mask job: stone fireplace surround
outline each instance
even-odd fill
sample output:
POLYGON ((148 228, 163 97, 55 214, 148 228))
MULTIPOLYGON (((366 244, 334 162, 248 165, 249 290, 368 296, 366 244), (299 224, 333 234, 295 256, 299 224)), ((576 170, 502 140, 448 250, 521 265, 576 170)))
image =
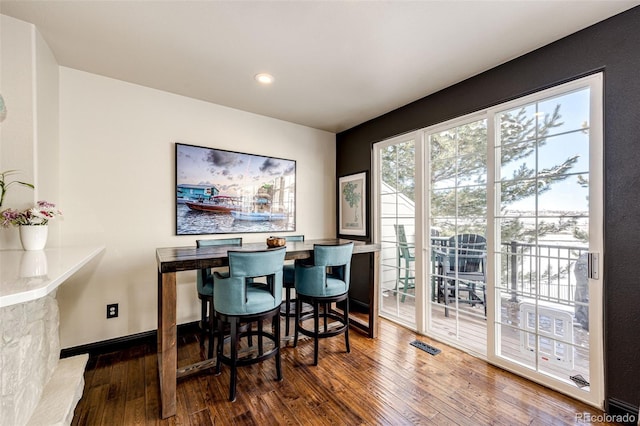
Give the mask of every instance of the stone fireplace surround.
POLYGON ((72 419, 75 407, 83 392, 84 382, 83 374, 88 358, 86 354, 60 360, 59 325, 58 303, 55 297, 57 288, 102 251, 104 247, 48 248, 40 251, 0 250, 0 425, 69 425, 72 419))

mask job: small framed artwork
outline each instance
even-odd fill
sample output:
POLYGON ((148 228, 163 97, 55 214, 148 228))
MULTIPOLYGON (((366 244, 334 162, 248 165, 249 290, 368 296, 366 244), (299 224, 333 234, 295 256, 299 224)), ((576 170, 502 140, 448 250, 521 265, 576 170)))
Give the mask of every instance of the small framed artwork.
POLYGON ((348 235, 366 236, 366 188, 367 172, 362 172, 356 174, 340 177, 338 186, 339 196, 339 234, 348 235))

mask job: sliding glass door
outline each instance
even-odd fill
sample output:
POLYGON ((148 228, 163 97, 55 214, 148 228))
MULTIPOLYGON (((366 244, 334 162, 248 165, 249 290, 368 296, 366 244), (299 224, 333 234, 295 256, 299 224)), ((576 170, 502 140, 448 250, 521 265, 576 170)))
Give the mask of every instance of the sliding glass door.
POLYGON ((495 335, 492 359, 497 363, 595 405, 600 405, 602 400, 602 321, 602 281, 598 273, 602 248, 602 126, 601 107, 602 91, 600 74, 512 102, 490 113, 490 118, 495 124, 495 142, 492 153, 495 164, 492 182, 494 210, 492 247, 495 269, 494 299, 496 307, 493 329, 495 335))
POLYGON ((486 359, 495 364, 601 408, 603 397, 602 278, 599 273, 603 257, 602 76, 597 74, 374 145, 373 163, 375 238, 382 246, 381 315, 486 359))
POLYGON ((377 146, 375 158, 378 178, 373 185, 378 196, 377 211, 377 235, 382 247, 381 258, 381 275, 380 314, 390 319, 415 328, 416 322, 416 242, 415 168, 416 142, 412 135, 392 139, 377 146))
POLYGON ((486 355, 487 341, 486 337, 487 277, 486 261, 487 207, 486 193, 487 171, 487 124, 483 114, 483 118, 473 117, 431 128, 425 139, 428 154, 424 165, 428 178, 427 202, 429 206, 427 218, 427 242, 429 280, 430 306, 428 329, 431 334, 475 353, 486 355))

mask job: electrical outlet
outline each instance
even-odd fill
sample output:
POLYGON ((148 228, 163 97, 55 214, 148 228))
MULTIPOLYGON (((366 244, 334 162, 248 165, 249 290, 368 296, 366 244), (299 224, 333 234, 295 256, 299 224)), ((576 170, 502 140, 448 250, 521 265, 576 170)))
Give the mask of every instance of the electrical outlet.
POLYGON ((107 313, 106 317, 107 319, 114 318, 118 317, 118 304, 116 303, 114 304, 108 304, 107 307, 107 313))

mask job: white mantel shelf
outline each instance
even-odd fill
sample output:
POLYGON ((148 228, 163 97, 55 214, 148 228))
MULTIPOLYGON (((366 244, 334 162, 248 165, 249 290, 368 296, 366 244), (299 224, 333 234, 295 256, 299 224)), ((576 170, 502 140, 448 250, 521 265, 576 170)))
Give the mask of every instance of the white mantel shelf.
POLYGON ((56 289, 66 280, 104 250, 104 246, 86 246, 84 247, 71 247, 53 248, 37 251, 11 250, 0 250, 0 308, 34 300, 44 297, 56 289))

